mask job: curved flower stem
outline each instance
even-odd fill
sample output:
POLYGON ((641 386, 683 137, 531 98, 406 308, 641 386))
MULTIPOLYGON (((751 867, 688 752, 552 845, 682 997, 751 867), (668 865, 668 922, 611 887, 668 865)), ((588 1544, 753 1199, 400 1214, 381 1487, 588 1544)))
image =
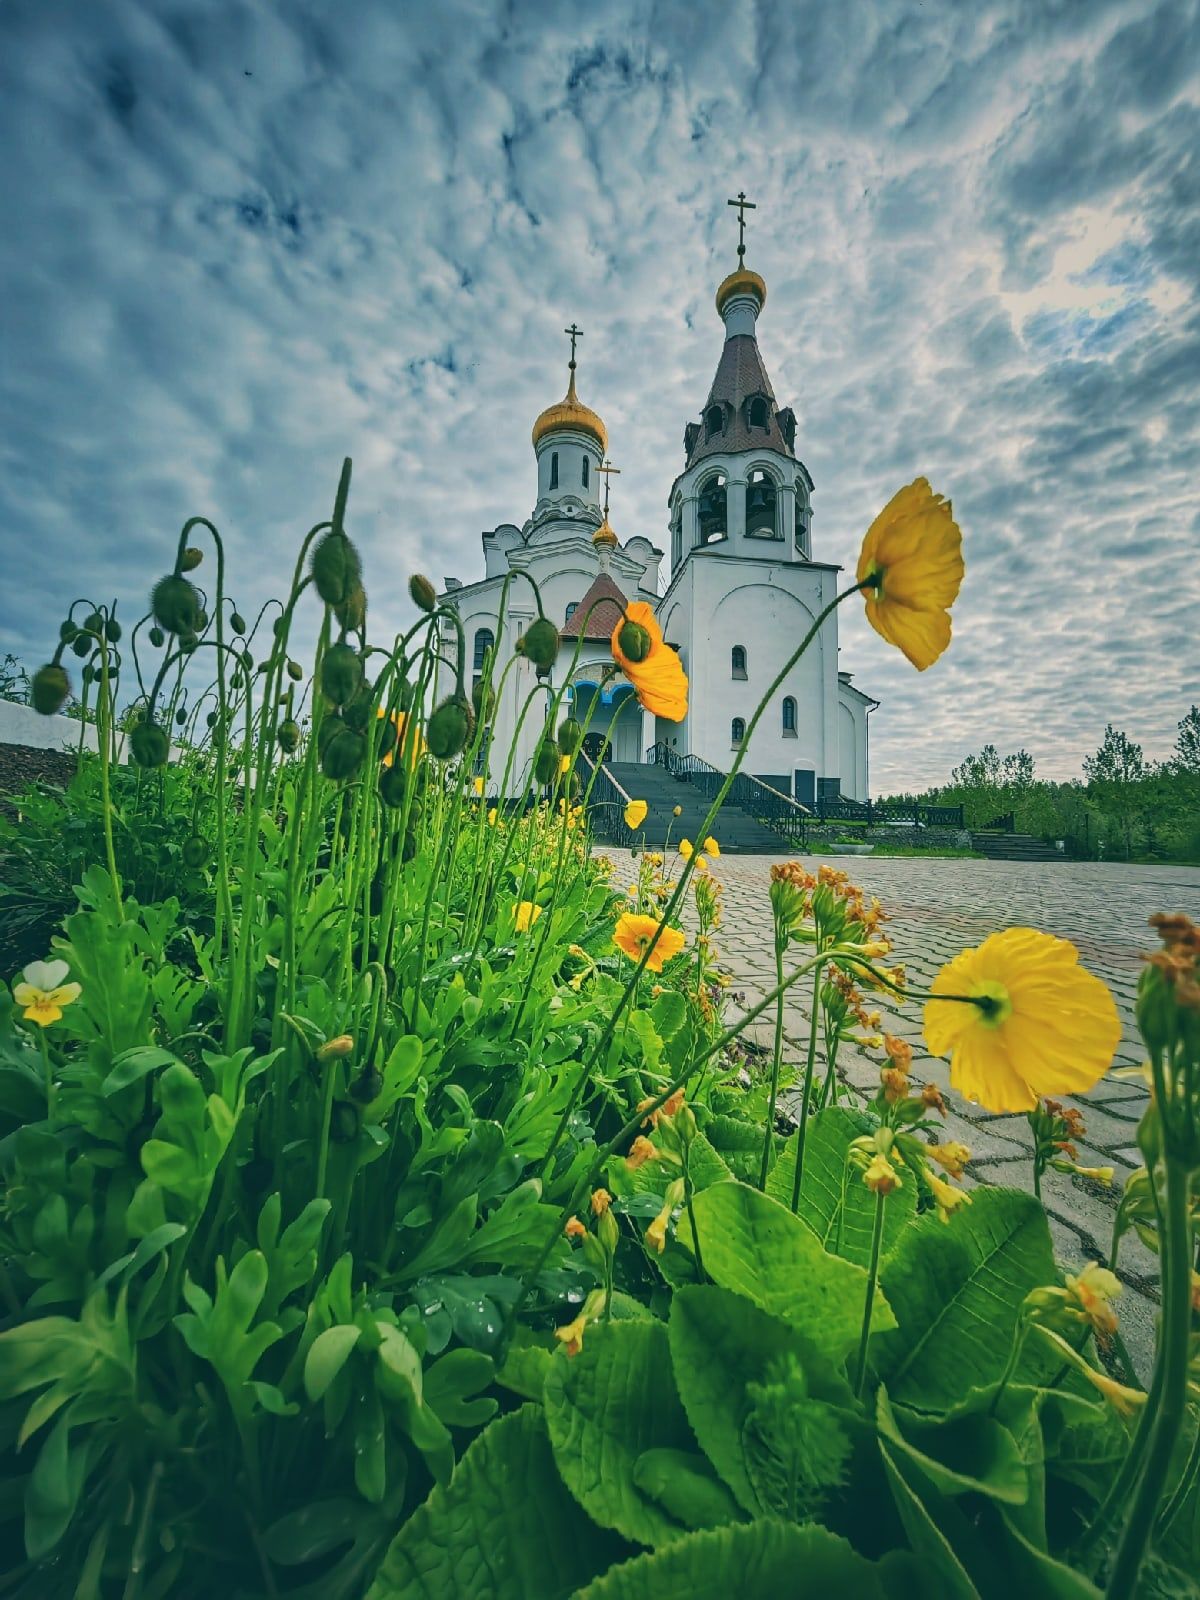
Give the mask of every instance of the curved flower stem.
POLYGON ((817 1020, 820 1004, 820 992, 823 962, 819 959, 814 969, 814 981, 809 1040, 799 1124, 797 1132, 796 1162, 791 1205, 792 1214, 797 1214, 803 1175, 806 1137, 812 1081, 814 1074, 817 1020))
MULTIPOLYGON (((775 1130, 775 1115, 778 1084, 781 1069, 784 1015, 784 996, 781 988, 776 1001, 776 1012, 772 1072, 761 1163, 759 1189, 765 1191, 775 1130)), ((783 983, 783 964, 784 946, 781 941, 778 921, 775 932, 775 954, 777 987, 783 983)))
POLYGON ((47 1123, 52 1129, 55 1119, 55 1089, 52 1065, 47 1043, 45 1027, 39 1027, 38 1031, 42 1055, 47 1103, 47 1123))
POLYGON ((855 1369, 854 1392, 856 1398, 861 1396, 866 1370, 867 1351, 870 1335, 873 1304, 878 1278, 884 1215, 885 1195, 880 1189, 876 1194, 876 1201, 868 1276, 861 1333, 855 1369))

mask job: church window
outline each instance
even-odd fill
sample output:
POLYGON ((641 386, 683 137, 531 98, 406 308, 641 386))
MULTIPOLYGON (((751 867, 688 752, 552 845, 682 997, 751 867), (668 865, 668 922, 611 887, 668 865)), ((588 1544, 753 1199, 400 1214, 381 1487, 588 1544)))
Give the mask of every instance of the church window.
POLYGON ((750 473, 746 493, 746 533, 751 536, 773 538, 777 536, 777 496, 775 483, 765 470, 758 468, 750 473))
POLYGON ((551 458, 549 488, 552 490, 557 489, 559 480, 558 473, 558 452, 556 451, 551 453, 551 458))
POLYGON ((797 715, 796 701, 792 696, 786 696, 782 704, 782 731, 785 736, 795 737, 797 733, 796 719, 797 715))
POLYGON ((572 601, 567 604, 565 614, 565 620, 570 621, 578 608, 578 602, 572 601))
POLYGON ((741 645, 733 645, 731 653, 731 678, 745 680, 747 676, 747 655, 745 647, 741 645))
POLYGON ((483 673, 488 652, 494 649, 494 634, 489 628, 481 628, 476 631, 474 638, 473 657, 473 669, 475 673, 483 673))
POLYGON ((720 405, 714 405, 708 409, 705 415, 705 423, 706 439, 710 439, 722 431, 724 422, 723 409, 720 405))
POLYGON ((769 414, 767 400, 761 396, 753 398, 749 403, 748 414, 749 426, 767 429, 769 424, 769 414))
POLYGON ((588 456, 585 453, 582 460, 582 485, 586 488, 589 484, 590 465, 588 456))
POLYGON ((701 545, 725 538, 727 533, 727 498, 726 479, 724 473, 718 473, 706 480, 700 490, 698 500, 698 519, 701 545))
POLYGON ((731 723, 731 744, 734 746, 740 746, 745 737, 746 726, 744 719, 738 717, 734 717, 731 723))

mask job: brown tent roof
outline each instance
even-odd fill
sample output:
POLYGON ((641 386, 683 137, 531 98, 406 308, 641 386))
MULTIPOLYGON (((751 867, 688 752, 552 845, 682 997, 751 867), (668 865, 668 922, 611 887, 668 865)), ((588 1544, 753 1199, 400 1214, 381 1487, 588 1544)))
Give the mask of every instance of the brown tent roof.
POLYGON ((795 450, 789 445, 779 419, 787 414, 777 410, 774 394, 755 339, 751 334, 737 334, 726 339, 715 377, 704 410, 721 403, 724 411, 724 428, 710 438, 706 438, 704 426, 699 428, 687 458, 688 467, 704 457, 716 454, 762 448, 793 456, 795 450), (766 427, 750 427, 747 421, 747 401, 759 394, 767 399, 768 422, 766 427))
POLYGON ((617 625, 627 604, 627 598, 608 575, 602 572, 595 579, 577 606, 576 610, 560 631, 564 639, 581 637, 591 640, 608 639, 617 625))

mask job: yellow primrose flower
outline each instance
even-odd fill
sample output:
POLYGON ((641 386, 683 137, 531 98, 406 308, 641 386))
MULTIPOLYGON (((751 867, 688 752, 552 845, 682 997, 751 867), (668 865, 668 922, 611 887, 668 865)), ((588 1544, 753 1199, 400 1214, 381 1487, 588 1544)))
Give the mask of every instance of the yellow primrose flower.
POLYGON ((605 1290, 597 1289, 589 1293, 578 1315, 571 1323, 555 1329, 555 1336, 565 1347, 567 1356, 572 1357, 577 1354, 581 1348, 587 1326, 601 1314, 605 1299, 605 1290))
POLYGON ((472 784, 474 794, 478 797, 482 797, 484 793, 484 782, 483 777, 478 775, 473 777, 472 784))
POLYGON ((953 1188, 950 1184, 939 1178, 930 1172, 926 1172, 926 1179, 936 1204, 938 1215, 942 1222, 948 1223, 951 1215, 960 1207, 971 1202, 971 1197, 966 1191, 953 1188))
POLYGON ((665 1248, 668 1227, 675 1207, 682 1201, 684 1194, 684 1185, 682 1179, 675 1179, 667 1188, 662 1209, 649 1225, 646 1231, 645 1241, 648 1246, 661 1255, 665 1248))
POLYGON ((902 1186, 902 1178, 885 1154, 877 1152, 863 1174, 863 1183, 874 1193, 885 1196, 902 1186))
POLYGON ((664 964, 684 948, 687 939, 680 930, 661 923, 653 917, 633 912, 625 912, 618 919, 613 937, 616 946, 633 961, 640 961, 644 951, 650 950, 646 965, 652 972, 661 972, 664 964))
POLYGON ((83 991, 78 982, 63 983, 69 972, 68 962, 60 960, 32 962, 23 969, 22 978, 13 985, 13 996, 16 1004, 24 1008, 23 1017, 44 1028, 60 1019, 65 1006, 75 1001, 83 991))
POLYGON ((1137 1408, 1145 1403, 1148 1397, 1146 1393, 1131 1388, 1086 1365, 1082 1369, 1087 1378, 1098 1391, 1117 1411, 1124 1418, 1130 1418, 1137 1408))
POLYGON ((930 1053, 951 1056, 951 1085, 968 1099, 993 1112, 1032 1111, 1042 1095, 1087 1093, 1106 1072, 1120 1039, 1121 1023, 1108 987, 1079 964, 1078 950, 1069 941, 1020 926, 992 934, 977 947, 968 948, 941 969, 931 984, 932 998, 924 1007, 923 1032, 930 1053), (976 998, 984 1004, 942 999, 942 995, 976 998))
POLYGON ((955 1141, 930 1144, 925 1151, 926 1156, 936 1162, 950 1176, 954 1178, 961 1177, 966 1164, 970 1160, 971 1150, 962 1143, 955 1141))
POLYGON ((572 1215, 565 1224, 564 1233, 567 1238, 585 1237, 588 1231, 586 1227, 577 1216, 572 1215))
POLYGON ((648 813, 648 804, 643 800, 630 800, 624 809, 624 821, 631 830, 636 830, 641 827, 648 813))
POLYGON ((521 932, 527 932, 542 914, 543 907, 533 902, 527 900, 513 906, 513 914, 516 931, 521 932))
POLYGON ((1114 1273, 1095 1262, 1088 1262, 1078 1275, 1067 1275, 1065 1282, 1069 1294, 1087 1318, 1098 1337, 1107 1342, 1116 1331, 1119 1322, 1112 1303, 1123 1287, 1114 1273))
POLYGON ((720 858, 720 849, 718 843, 712 836, 707 836, 703 843, 703 847, 707 854, 714 859, 720 858))
POLYGON ((693 854, 693 847, 691 843, 688 839, 684 838, 679 841, 677 848, 679 855, 685 860, 690 859, 693 854))
POLYGON ((1109 1186, 1113 1183, 1115 1175, 1115 1169, 1111 1167, 1087 1167, 1075 1165, 1073 1169, 1075 1174, 1109 1186))
POLYGON ((612 1195, 602 1187, 593 1191, 590 1202, 593 1215, 599 1217, 607 1212, 612 1202, 612 1195))
POLYGON ((625 1159, 626 1167, 630 1170, 636 1170, 648 1162, 659 1159, 661 1153, 651 1140, 643 1135, 638 1135, 634 1140, 629 1152, 625 1159))
POLYGON ((960 531, 954 520, 950 502, 933 492, 923 476, 898 492, 874 520, 865 536, 855 573, 862 586, 868 620, 882 638, 899 649, 919 671, 928 668, 947 648, 951 635, 949 611, 958 594, 964 573, 960 531))

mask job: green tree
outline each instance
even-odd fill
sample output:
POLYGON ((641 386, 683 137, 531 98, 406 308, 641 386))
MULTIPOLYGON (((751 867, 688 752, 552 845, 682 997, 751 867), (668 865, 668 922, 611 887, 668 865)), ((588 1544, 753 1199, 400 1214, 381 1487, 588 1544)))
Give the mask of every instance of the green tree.
POLYGON ((1133 822, 1141 806, 1139 787, 1150 774, 1141 746, 1111 724, 1107 724, 1101 745, 1095 754, 1084 759, 1083 770, 1091 791, 1103 810, 1117 821, 1124 839, 1126 860, 1132 856, 1133 822))
POLYGON ((1175 745, 1174 764, 1182 772, 1200 775, 1200 706, 1193 704, 1187 714, 1179 721, 1177 737, 1175 745))
POLYGON ((0 663, 0 698, 21 704, 28 704, 30 684, 30 676, 22 663, 13 653, 7 653, 0 663))

